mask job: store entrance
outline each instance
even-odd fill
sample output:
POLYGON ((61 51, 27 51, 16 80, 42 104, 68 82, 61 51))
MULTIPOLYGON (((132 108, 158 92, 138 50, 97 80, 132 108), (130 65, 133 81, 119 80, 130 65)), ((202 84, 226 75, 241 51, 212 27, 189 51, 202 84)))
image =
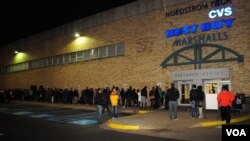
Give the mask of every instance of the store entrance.
POLYGON ((184 105, 182 106, 186 105, 190 105, 190 94, 189 94, 192 87, 192 85, 193 81, 178 81, 178 88, 180 95, 179 101, 179 105, 184 105))
POLYGON ((206 97, 206 109, 215 110, 219 109, 218 108, 217 96, 218 94, 221 90, 224 85, 228 86, 229 90, 231 90, 231 82, 228 80, 224 81, 220 80, 207 80, 206 82, 205 80, 204 86, 205 84, 204 90, 206 97))
POLYGON ((206 109, 211 109, 218 110, 217 94, 221 91, 221 87, 224 85, 228 85, 229 89, 231 89, 231 83, 229 75, 229 69, 227 68, 211 68, 213 69, 208 69, 188 70, 174 71, 172 74, 172 79, 175 84, 176 88, 178 88, 180 95, 180 97, 178 101, 180 106, 190 106, 190 91, 192 87, 193 83, 194 84, 198 87, 198 86, 202 86, 206 96, 205 97, 206 109))

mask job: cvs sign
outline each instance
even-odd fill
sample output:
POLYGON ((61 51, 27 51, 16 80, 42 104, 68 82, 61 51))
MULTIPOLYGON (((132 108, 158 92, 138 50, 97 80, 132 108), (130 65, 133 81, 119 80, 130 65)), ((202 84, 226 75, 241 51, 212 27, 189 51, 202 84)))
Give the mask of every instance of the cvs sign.
POLYGON ((213 18, 211 19, 218 17, 227 16, 231 16, 233 12, 232 13, 232 8, 230 7, 225 7, 227 8, 216 9, 218 10, 213 10, 208 13, 209 18, 213 18))

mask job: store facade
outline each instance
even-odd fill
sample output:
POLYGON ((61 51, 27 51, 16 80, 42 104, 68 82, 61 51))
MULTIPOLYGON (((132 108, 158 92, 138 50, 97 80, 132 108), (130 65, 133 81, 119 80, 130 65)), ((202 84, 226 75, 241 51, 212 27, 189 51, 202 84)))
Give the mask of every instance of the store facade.
MULTIPOLYGON (((176 84, 181 94, 179 101, 179 105, 189 105, 189 93, 193 84, 203 86, 205 94, 206 109, 218 109, 217 99, 217 95, 221 90, 222 86, 227 85, 229 89, 239 93, 236 83, 239 79, 234 77, 235 74, 240 73, 239 69, 245 69, 240 65, 244 66, 246 56, 239 50, 235 49, 234 42, 240 38, 235 35, 235 31, 239 26, 237 12, 240 11, 234 6, 244 1, 232 3, 235 1, 227 0, 223 0, 219 1, 210 1, 193 4, 193 6, 185 7, 185 6, 176 8, 176 10, 172 10, 166 14, 167 17, 171 17, 185 15, 189 9, 191 7, 197 11, 200 10, 199 15, 192 15, 200 20, 198 22, 191 24, 181 24, 180 27, 176 27, 166 30, 166 37, 172 44, 172 48, 179 48, 165 59, 161 64, 162 67, 167 68, 173 66, 194 65, 192 70, 185 69, 180 71, 172 71, 172 79, 176 84), (204 17, 204 21, 202 21, 204 17)), ((247 76, 242 76, 242 78, 248 79, 247 76)), ((250 85, 247 81, 246 85, 250 85)))
MULTIPOLYGON (((209 93, 210 89, 215 88, 214 93, 218 93, 223 85, 227 85, 235 92, 250 94, 249 86, 250 78, 250 55, 249 51, 250 21, 249 17, 250 9, 250 5, 247 0, 182 0, 178 1, 172 0, 154 0, 150 1, 146 0, 139 0, 139 1, 123 6, 71 23, 50 30, 2 47, 0 53, 1 58, 0 89, 13 88, 28 88, 32 85, 48 87, 69 88, 102 87, 106 85, 113 86, 126 87, 130 85, 137 89, 147 85, 150 90, 154 85, 159 85, 164 89, 169 86, 171 82, 175 82, 181 94, 180 105, 185 105, 189 103, 189 98, 188 94, 192 84, 202 85, 207 95, 207 99, 212 99, 208 103, 214 103, 214 99, 215 95, 209 93), (83 36, 76 39, 72 36, 76 32, 80 32, 83 36), (16 50, 20 50, 21 54, 12 54, 16 50)), ((213 109, 217 106, 213 104, 207 105, 208 109, 213 109)))

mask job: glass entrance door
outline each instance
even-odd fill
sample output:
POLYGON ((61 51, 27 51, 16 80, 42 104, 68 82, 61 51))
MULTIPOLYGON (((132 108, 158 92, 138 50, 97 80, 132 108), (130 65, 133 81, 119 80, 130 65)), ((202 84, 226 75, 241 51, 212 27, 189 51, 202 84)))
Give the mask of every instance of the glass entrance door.
POLYGON ((230 91, 231 89, 231 82, 229 81, 220 81, 219 84, 219 92, 221 92, 222 88, 222 86, 227 86, 230 91))
POLYGON ((205 81, 205 89, 204 89, 206 97, 205 99, 206 103, 206 109, 215 110, 219 109, 218 108, 218 104, 217 97, 218 94, 221 90, 222 86, 227 85, 230 91, 231 87, 231 82, 229 81, 215 80, 211 80, 213 81, 205 81))
POLYGON ((207 81, 205 82, 205 86, 204 90, 206 97, 205 95, 205 99, 206 109, 213 110, 217 110, 218 108, 217 95, 219 91, 219 81, 214 80, 212 81, 207 81))
POLYGON ((190 93, 189 95, 192 85, 192 81, 190 81, 180 82, 182 81, 178 82, 178 88, 180 95, 179 101, 179 105, 189 105, 190 103, 190 93))

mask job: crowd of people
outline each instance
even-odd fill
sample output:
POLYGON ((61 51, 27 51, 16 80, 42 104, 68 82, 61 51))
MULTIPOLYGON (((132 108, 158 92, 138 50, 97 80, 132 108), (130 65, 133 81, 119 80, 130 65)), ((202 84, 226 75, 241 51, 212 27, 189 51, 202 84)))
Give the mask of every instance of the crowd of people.
MULTIPOLYGON (((108 87, 95 89, 86 87, 86 88, 82 90, 78 89, 70 89, 66 88, 62 89, 58 88, 50 88, 44 89, 46 88, 41 87, 37 89, 7 89, 1 92, 1 97, 2 101, 8 102, 17 100, 22 101, 36 101, 53 103, 84 104, 92 105, 95 104, 95 98, 99 90, 100 90, 106 98, 111 94, 113 88, 116 88, 119 98, 118 105, 125 107, 136 107, 147 108, 148 98, 150 98, 150 106, 153 108, 161 108, 164 104, 165 92, 158 86, 152 88, 149 93, 146 86, 141 89, 136 89, 131 86, 127 89, 117 87, 113 86, 112 88, 108 87)), ((110 100, 107 98, 106 102, 110 104, 110 100)))
MULTIPOLYGON (((127 107, 134 107, 145 108, 149 106, 149 102, 151 108, 160 109, 164 108, 169 110, 169 118, 174 120, 178 120, 177 115, 177 110, 178 100, 180 96, 179 91, 174 85, 172 82, 170 89, 166 88, 165 90, 158 86, 152 87, 150 91, 146 86, 141 89, 136 89, 131 86, 127 89, 117 87, 113 86, 112 88, 107 87, 103 88, 99 88, 95 89, 86 87, 84 90, 70 88, 72 89, 46 88, 40 87, 37 89, 8 89, 0 92, 0 102, 9 102, 18 100, 23 101, 36 101, 54 103, 76 104, 80 104, 97 105, 97 122, 101 124, 101 117, 106 108, 109 113, 112 113, 112 117, 116 118, 118 114, 118 106, 127 107), (112 110, 108 109, 111 103, 112 110)), ((202 114, 205 95, 203 90, 201 85, 196 88, 196 85, 193 85, 190 92, 190 96, 191 116, 194 118, 202 118, 202 114)), ((227 121, 227 123, 230 123, 230 107, 232 107, 232 102, 234 99, 233 93, 229 92, 227 87, 222 87, 222 91, 218 97, 218 101, 222 111, 222 119, 227 121)))

